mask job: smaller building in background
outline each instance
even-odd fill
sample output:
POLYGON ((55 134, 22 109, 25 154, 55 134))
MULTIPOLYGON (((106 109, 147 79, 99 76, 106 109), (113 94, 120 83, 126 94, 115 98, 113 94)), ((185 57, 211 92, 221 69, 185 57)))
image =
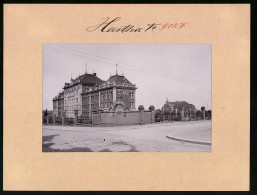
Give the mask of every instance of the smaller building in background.
POLYGON ((197 111, 194 105, 189 103, 185 101, 181 101, 169 102, 168 99, 164 105, 163 104, 162 110, 162 114, 165 120, 188 120, 195 119, 196 117, 196 111, 197 111))
POLYGON ((53 101, 53 116, 60 118, 62 117, 64 109, 64 93, 62 92, 60 93, 56 96, 54 97, 52 101, 53 101))

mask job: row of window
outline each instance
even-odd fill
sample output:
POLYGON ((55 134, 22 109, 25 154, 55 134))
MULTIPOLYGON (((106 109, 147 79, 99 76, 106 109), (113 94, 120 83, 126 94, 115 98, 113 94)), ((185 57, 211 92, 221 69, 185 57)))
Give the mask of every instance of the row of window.
MULTIPOLYGON (((104 99, 112 99, 112 91, 106 91, 108 92, 103 92, 101 93, 101 97, 102 101, 104 99)), ((91 100, 94 100, 99 98, 99 94, 92 94, 94 95, 87 95, 82 97, 82 101, 89 101, 89 96, 91 97, 91 100)), ((128 94, 132 97, 130 98, 134 98, 134 94, 133 90, 132 92, 118 90, 117 93, 117 95, 121 95, 123 91, 123 93, 130 93, 128 94)), ((65 100, 65 103, 73 103, 75 102, 75 98, 69 98, 67 102, 65 100)), ((73 92, 74 90, 75 89, 71 89, 67 92, 73 92)), ((78 103, 78 98, 76 98, 76 103, 78 103)), ((76 90, 76 94, 78 94, 78 90, 76 90)))
POLYGON ((69 111, 65 113, 69 116, 67 117, 73 116, 74 112, 73 111, 69 111))
MULTIPOLYGON (((89 96, 90 96, 91 100, 98 100, 99 98, 99 94, 92 94, 92 95, 87 95, 82 97, 82 101, 89 101, 89 96)), ((109 96, 109 99, 112 99, 112 91, 107 91, 109 92, 102 92, 101 95, 101 99, 105 99, 103 98, 107 99, 109 96)))
POLYGON ((74 102, 78 103, 78 98, 68 98, 68 100, 64 100, 64 104, 65 104, 76 103, 74 102))
POLYGON ((85 115, 89 115, 89 112, 87 112, 83 111, 82 114, 85 115))
MULTIPOLYGON (((91 109, 97 109, 99 107, 98 104, 98 103, 94 104, 91 104, 91 109)), ((89 109, 89 104, 85 104, 87 105, 82 105, 82 109, 89 109)))
MULTIPOLYGON (((112 102, 101 102, 101 108, 111 108, 112 104, 112 102)), ((99 104, 97 103, 93 103, 95 104, 91 104, 91 109, 95 109, 99 108, 99 104)), ((82 109, 89 109, 90 104, 84 104, 86 105, 82 105, 82 109)))
POLYGON ((89 96, 91 97, 91 100, 98 99, 99 97, 99 95, 97 94, 92 94, 94 95, 89 95, 85 96, 82 97, 82 101, 89 101, 89 96))
MULTIPOLYGON (((65 110, 77 110, 81 108, 80 106, 76 105, 72 105, 70 106, 65 106, 65 110)), ((101 102, 101 108, 111 108, 112 106, 112 102, 101 102)), ((99 104, 97 103, 93 103, 95 104, 91 104, 91 109, 97 109, 99 108, 99 104)), ((89 109, 89 104, 85 104, 87 105, 82 105, 82 109, 89 109)), ((131 103, 130 101, 130 106, 132 109, 135 105, 133 101, 131 103)))
POLYGON ((64 110, 74 110, 77 109, 75 110, 81 109, 81 106, 79 105, 68 105, 70 106, 66 106, 65 105, 64 110))

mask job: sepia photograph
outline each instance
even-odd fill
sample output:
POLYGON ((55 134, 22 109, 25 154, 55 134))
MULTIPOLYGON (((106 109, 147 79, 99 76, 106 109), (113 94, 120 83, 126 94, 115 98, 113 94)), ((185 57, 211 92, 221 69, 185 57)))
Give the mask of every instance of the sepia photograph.
POLYGON ((211 152, 212 138, 212 120, 211 83, 212 79, 211 44, 123 44, 63 43, 44 43, 43 48, 43 97, 42 120, 42 152, 211 152))
POLYGON ((251 124, 251 51, 251 4, 188 4, 19 4, 8 4, 4 5, 3 92, 3 190, 10 191, 157 191, 246 191, 250 189, 250 151, 252 138, 250 130, 251 124))

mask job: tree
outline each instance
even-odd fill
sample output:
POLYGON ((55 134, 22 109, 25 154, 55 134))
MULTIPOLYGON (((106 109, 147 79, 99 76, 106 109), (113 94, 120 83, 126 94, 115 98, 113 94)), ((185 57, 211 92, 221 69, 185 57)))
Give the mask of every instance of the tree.
POLYGON ((171 120, 171 110, 169 109, 165 109, 163 115, 164 113, 165 119, 171 120))
POLYGON ((155 110, 155 118, 161 118, 161 116, 162 114, 160 109, 156 109, 158 110, 155 110))
POLYGON ((48 115, 47 110, 47 108, 44 113, 44 116, 47 116, 48 115))
POLYGON ((207 117, 211 118, 212 111, 210 110, 208 110, 207 113, 207 117))
POLYGON ((198 110, 196 112, 196 117, 201 117, 201 112, 202 111, 198 110))
POLYGON ((139 105, 138 110, 143 111, 144 110, 144 106, 143 105, 139 105))
POLYGON ((152 104, 149 108, 150 111, 154 111, 155 109, 155 108, 152 104))

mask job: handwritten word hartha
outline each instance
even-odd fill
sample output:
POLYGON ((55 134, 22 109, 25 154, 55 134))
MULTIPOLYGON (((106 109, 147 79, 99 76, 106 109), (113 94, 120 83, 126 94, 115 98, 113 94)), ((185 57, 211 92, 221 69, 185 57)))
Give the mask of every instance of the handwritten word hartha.
POLYGON ((167 22, 163 24, 161 23, 156 23, 146 24, 146 25, 141 27, 130 24, 124 25, 120 25, 118 21, 121 20, 121 17, 117 17, 113 19, 111 19, 108 17, 103 19, 105 20, 104 21, 96 25, 88 27, 88 28, 85 29, 89 32, 92 32, 98 30, 99 30, 102 32, 122 32, 120 33, 129 32, 142 32, 153 31, 157 30, 161 31, 169 29, 171 30, 174 29, 179 30, 187 27, 189 23, 190 22, 183 22, 177 23, 179 22, 173 23, 167 23, 167 22))

